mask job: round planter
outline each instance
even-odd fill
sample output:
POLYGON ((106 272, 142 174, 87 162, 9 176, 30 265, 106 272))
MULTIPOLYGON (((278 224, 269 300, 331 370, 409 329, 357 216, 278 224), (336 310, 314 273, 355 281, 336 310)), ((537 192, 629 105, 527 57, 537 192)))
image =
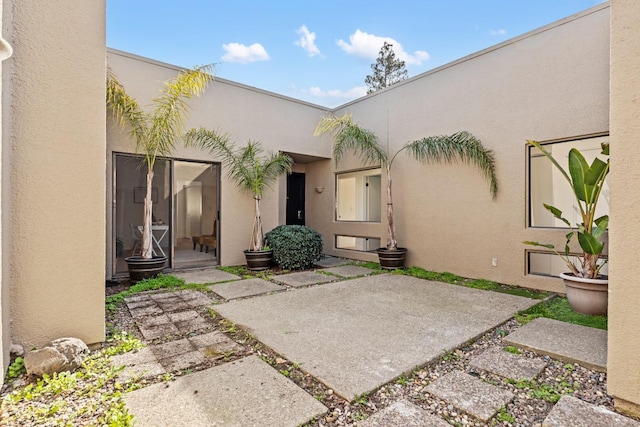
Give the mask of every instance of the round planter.
POLYGON ((389 250, 384 247, 377 250, 381 267, 385 269, 394 269, 403 268, 404 266, 407 252, 407 248, 400 248, 400 247, 395 250, 389 250))
POLYGON ((577 312, 590 315, 606 315, 608 306, 608 278, 596 279, 581 278, 569 273, 561 273, 560 276, 564 281, 568 300, 572 308, 577 312))
POLYGON ((273 250, 253 251, 249 250, 245 250, 244 253, 246 258, 247 264, 247 268, 252 271, 261 271, 269 269, 271 265, 273 250))
POLYGON ((163 270, 167 260, 167 257, 154 257, 150 259, 146 259, 139 256, 126 257, 126 260, 128 267, 130 279, 132 283, 136 283, 142 280, 156 277, 163 270))

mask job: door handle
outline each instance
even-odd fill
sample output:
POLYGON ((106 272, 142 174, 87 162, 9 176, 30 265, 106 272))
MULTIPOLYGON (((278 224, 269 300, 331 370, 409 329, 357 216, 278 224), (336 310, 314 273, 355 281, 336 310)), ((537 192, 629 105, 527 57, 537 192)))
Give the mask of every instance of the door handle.
POLYGON ((302 220, 303 218, 303 210, 298 210, 297 213, 297 219, 302 220))

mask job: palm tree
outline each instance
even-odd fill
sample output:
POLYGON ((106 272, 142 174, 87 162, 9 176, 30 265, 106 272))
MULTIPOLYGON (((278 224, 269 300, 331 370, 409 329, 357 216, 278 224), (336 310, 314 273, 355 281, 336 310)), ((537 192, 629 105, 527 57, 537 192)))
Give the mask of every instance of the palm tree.
POLYGON ((352 151, 364 164, 379 164, 385 169, 387 178, 387 211, 388 229, 386 249, 390 251, 398 249, 393 218, 392 185, 391 169, 395 159, 402 151, 406 151, 409 156, 425 163, 443 163, 448 164, 461 163, 468 163, 477 166, 489 182, 491 195, 495 199, 498 189, 493 152, 484 148, 479 140, 468 132, 460 132, 450 135, 426 137, 418 140, 408 142, 392 155, 389 152, 389 141, 386 148, 382 147, 377 137, 373 132, 354 123, 350 114, 346 113, 341 117, 330 115, 323 117, 317 125, 314 135, 329 134, 333 141, 333 156, 337 164, 345 152, 352 151))
POLYGON ((270 188, 280 175, 291 172, 293 160, 286 154, 279 152, 262 155, 263 151, 260 142, 250 141, 243 148, 236 148, 234 144, 230 142, 228 136, 222 136, 211 130, 200 128, 189 131, 186 136, 187 144, 208 150, 213 154, 221 156, 227 169, 227 175, 242 190, 251 194, 254 199, 254 218, 249 247, 251 251, 262 251, 264 240, 260 207, 260 203, 266 188, 270 188))
POLYGON ((107 75, 106 90, 106 100, 107 108, 118 121, 123 128, 129 126, 130 134, 136 145, 136 151, 144 155, 143 163, 146 167, 146 195, 144 201, 144 212, 142 238, 142 258, 149 259, 153 258, 152 237, 152 197, 153 169, 158 157, 164 157, 171 156, 178 142, 181 141, 189 110, 188 100, 195 96, 199 96, 213 78, 212 73, 213 67, 209 65, 180 72, 176 77, 165 83, 160 95, 152 100, 151 110, 147 112, 143 111, 136 100, 128 94, 123 86, 109 68, 107 75))

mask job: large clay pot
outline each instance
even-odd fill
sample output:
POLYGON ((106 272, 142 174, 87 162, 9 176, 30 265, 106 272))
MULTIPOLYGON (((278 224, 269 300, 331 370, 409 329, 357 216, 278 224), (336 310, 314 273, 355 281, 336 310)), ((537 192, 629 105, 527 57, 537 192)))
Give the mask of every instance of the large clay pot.
POLYGON ((247 264, 247 268, 252 271, 261 271, 266 270, 270 268, 273 254, 273 250, 267 250, 257 251, 245 250, 244 253, 246 258, 247 264))
POLYGON ((608 306, 608 278, 592 279, 577 277, 569 273, 561 273, 560 276, 564 281, 568 300, 572 308, 577 312, 590 315, 606 315, 608 306))
POLYGON ((164 269, 167 259, 167 257, 156 256, 150 259, 143 258, 140 256, 127 257, 126 260, 128 267, 130 279, 132 283, 136 283, 142 280, 156 277, 164 269))
POLYGON ((404 266, 407 252, 407 248, 400 248, 400 247, 395 250, 388 250, 385 246, 377 250, 381 267, 385 269, 394 269, 403 268, 404 266))

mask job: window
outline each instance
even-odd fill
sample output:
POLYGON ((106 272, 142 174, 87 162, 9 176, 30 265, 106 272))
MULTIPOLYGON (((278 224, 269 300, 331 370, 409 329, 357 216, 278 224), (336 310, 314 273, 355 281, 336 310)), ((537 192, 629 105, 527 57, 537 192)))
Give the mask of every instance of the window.
POLYGON ((379 238, 337 235, 336 234, 335 245, 336 249, 342 249, 360 251, 368 252, 372 251, 376 251, 380 246, 381 242, 379 238))
MULTIPOLYGON (((527 251, 527 258, 528 274, 548 276, 553 276, 557 277, 561 273, 567 273, 568 268, 561 258, 554 253, 545 252, 527 251)), ((601 274, 608 275, 608 263, 601 269, 601 274)))
MULTIPOLYGON (((565 218, 572 224, 581 222, 579 209, 575 201, 570 185, 554 165, 535 147, 529 146, 528 150, 529 168, 529 211, 528 226, 533 227, 567 227, 564 223, 556 218, 543 207, 544 202, 561 210, 565 218)), ((573 148, 578 148, 589 164, 596 157, 601 156, 601 143, 608 141, 608 136, 599 136, 552 143, 544 145, 545 149, 550 152, 562 167, 568 172, 568 153, 573 148)), ((609 213, 609 187, 606 181, 597 208, 596 218, 609 213)))
POLYGON ((336 221, 342 221, 381 222, 381 168, 336 174, 336 221))

